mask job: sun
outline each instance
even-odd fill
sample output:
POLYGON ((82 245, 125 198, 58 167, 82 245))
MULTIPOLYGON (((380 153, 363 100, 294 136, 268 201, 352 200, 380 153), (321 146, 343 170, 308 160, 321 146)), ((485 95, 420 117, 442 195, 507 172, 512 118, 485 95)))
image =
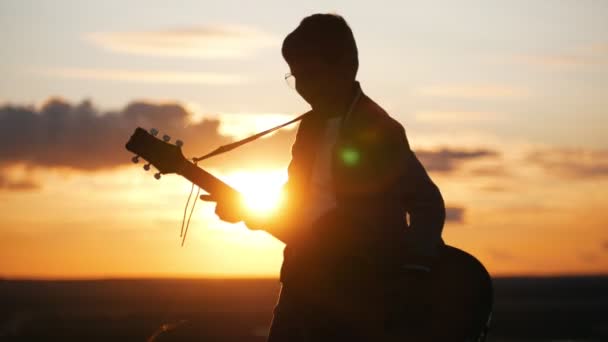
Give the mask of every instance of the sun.
POLYGON ((276 212, 283 200, 283 194, 282 187, 286 180, 287 176, 285 171, 279 170, 274 171, 240 171, 231 173, 226 176, 227 182, 240 192, 243 196, 244 206, 247 211, 257 216, 269 216, 276 212))

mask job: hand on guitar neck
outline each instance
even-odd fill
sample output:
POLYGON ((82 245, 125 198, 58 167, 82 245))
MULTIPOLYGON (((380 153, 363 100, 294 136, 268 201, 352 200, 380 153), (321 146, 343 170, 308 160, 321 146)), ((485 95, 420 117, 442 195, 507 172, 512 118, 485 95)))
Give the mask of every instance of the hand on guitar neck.
POLYGON ((292 223, 298 221, 295 215, 290 214, 290 211, 284 208, 271 217, 259 217, 243 209, 241 194, 229 185, 186 159, 183 155, 181 149, 182 143, 171 144, 169 136, 163 136, 162 140, 157 137, 158 131, 153 129, 149 132, 141 128, 137 128, 125 146, 129 150, 137 155, 132 159, 135 163, 140 157, 149 162, 143 169, 149 170, 151 164, 160 171, 154 176, 159 180, 161 174, 179 174, 210 194, 200 196, 204 200, 217 202, 216 213, 222 220, 232 223, 243 221, 250 229, 266 231, 278 239, 287 244, 301 240, 301 236, 296 236, 298 230, 292 223))
POLYGON ((200 199, 209 202, 216 202, 215 214, 222 220, 229 223, 237 223, 243 221, 248 228, 252 230, 262 230, 272 235, 276 238, 287 244, 291 244, 295 242, 295 234, 297 230, 293 225, 293 220, 288 220, 288 215, 283 211, 278 211, 274 216, 260 216, 245 210, 241 204, 237 201, 223 200, 219 200, 213 195, 210 194, 200 195, 200 199))
POLYGON ((213 195, 209 194, 205 194, 200 196, 201 200, 209 202, 216 202, 216 207, 215 212, 218 217, 222 220, 229 223, 237 223, 245 220, 245 211, 241 210, 241 206, 237 205, 231 205, 226 202, 222 201, 218 201, 213 195))

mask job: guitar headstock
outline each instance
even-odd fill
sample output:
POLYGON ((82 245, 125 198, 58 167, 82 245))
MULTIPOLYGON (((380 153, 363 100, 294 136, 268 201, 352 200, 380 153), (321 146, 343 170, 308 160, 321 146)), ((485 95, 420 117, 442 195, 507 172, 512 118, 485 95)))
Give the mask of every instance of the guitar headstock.
POLYGON ((138 127, 124 147, 137 155, 132 159, 135 164, 140 156, 150 163, 143 166, 146 171, 150 168, 150 164, 156 167, 160 172, 154 175, 158 179, 161 173, 164 174, 177 173, 183 168, 184 163, 188 163, 181 150, 182 142, 177 139, 176 144, 170 144, 170 136, 164 135, 162 140, 156 137, 158 131, 152 128, 150 132, 138 127))

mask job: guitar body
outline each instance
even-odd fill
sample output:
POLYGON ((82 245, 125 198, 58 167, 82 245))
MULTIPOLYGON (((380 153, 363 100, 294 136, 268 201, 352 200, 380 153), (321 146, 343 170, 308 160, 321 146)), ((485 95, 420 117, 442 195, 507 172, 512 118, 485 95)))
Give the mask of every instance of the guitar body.
POLYGON ((427 289, 422 292, 428 298, 431 319, 429 333, 433 341, 481 341, 485 340, 492 311, 493 303, 493 290, 491 278, 483 265, 473 256, 457 248, 446 245, 441 251, 438 259, 432 268, 428 275, 427 289))
POLYGON ((447 245, 442 248, 439 256, 432 264, 429 271, 413 268, 394 274, 375 285, 375 293, 382 293, 377 295, 366 290, 359 299, 368 297, 377 303, 364 304, 372 313, 367 315, 365 310, 358 311, 365 317, 359 324, 352 325, 353 330, 358 330, 357 335, 362 334, 364 338, 352 339, 359 341, 414 341, 418 342, 431 341, 477 342, 486 340, 493 304, 493 290, 491 278, 482 264, 476 258, 461 250, 447 245), (357 329, 367 325, 371 328, 357 329))
POLYGON ((439 255, 428 268, 416 267, 404 259, 404 268, 376 272, 357 261, 358 266, 351 264, 333 269, 321 276, 314 271, 324 266, 306 263, 309 267, 298 273, 301 277, 290 279, 284 286, 279 305, 284 301, 288 303, 297 303, 295 312, 310 330, 314 340, 327 341, 326 336, 334 336, 328 340, 368 341, 381 342, 412 341, 418 342, 433 341, 485 341, 493 304, 493 291, 491 278, 482 264, 469 254, 451 246, 444 246, 439 255), (363 269, 363 273, 351 272, 353 266, 358 269, 363 269))

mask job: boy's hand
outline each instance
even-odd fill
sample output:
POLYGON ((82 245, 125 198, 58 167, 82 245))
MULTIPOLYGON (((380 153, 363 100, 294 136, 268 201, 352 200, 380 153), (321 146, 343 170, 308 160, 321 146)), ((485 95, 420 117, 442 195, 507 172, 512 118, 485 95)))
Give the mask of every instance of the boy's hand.
POLYGON ((255 215, 251 215, 245 210, 243 208, 239 201, 218 201, 218 199, 212 195, 208 194, 200 195, 200 199, 209 202, 217 202, 215 210, 216 215, 222 220, 229 223, 236 223, 243 221, 248 228, 252 230, 263 230, 268 223, 265 218, 257 217, 255 215))
POLYGON ((215 210, 215 214, 222 220, 226 222, 233 223, 239 222, 243 220, 240 203, 237 201, 220 201, 212 195, 206 194, 208 195, 201 195, 200 198, 202 200, 212 202, 217 202, 215 210))

